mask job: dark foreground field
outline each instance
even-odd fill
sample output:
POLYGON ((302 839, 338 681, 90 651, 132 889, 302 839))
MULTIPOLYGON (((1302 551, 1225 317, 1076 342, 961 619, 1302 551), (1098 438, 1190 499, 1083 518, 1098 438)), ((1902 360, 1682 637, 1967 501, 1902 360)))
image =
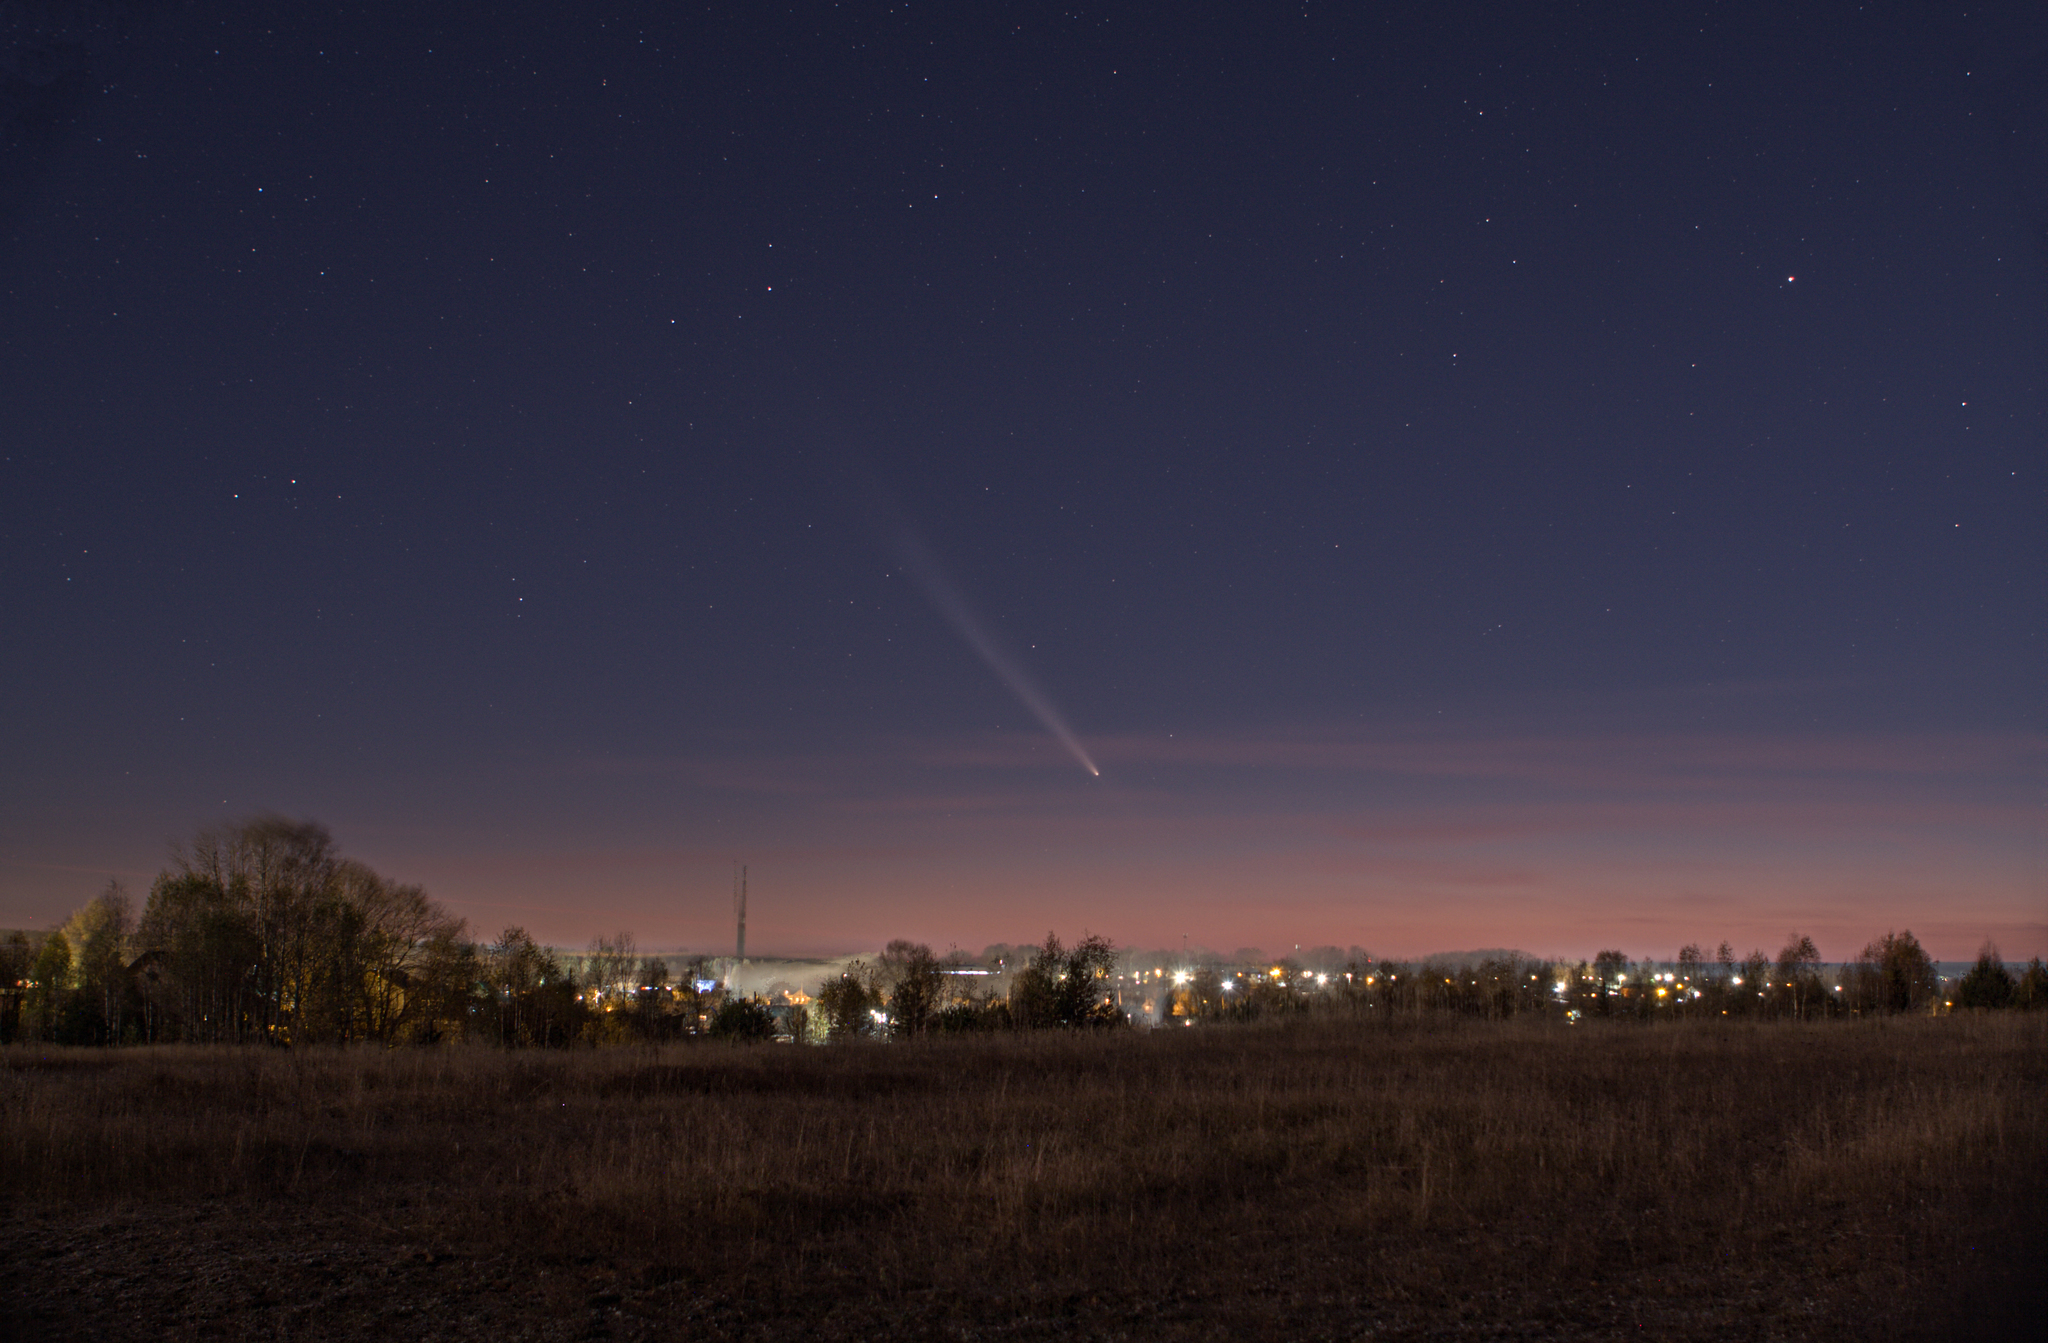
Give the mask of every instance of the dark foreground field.
POLYGON ((702 1046, 568 1053, 14 1049, 0 1052, 0 1322, 20 1338, 1557 1338, 2042 1338, 2048 1022, 2011 1014, 1992 1019, 1728 1027, 1334 1023, 836 1048, 702 1046))

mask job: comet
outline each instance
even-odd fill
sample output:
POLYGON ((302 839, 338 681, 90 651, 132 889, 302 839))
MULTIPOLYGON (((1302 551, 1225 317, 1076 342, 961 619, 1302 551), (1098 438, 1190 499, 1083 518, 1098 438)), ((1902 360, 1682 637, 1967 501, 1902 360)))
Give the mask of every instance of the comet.
POLYGON ((893 539, 905 570, 939 613, 1028 710, 1093 778, 1102 773, 1058 710, 1020 664, 989 631, 936 556, 907 525, 899 522, 893 539))

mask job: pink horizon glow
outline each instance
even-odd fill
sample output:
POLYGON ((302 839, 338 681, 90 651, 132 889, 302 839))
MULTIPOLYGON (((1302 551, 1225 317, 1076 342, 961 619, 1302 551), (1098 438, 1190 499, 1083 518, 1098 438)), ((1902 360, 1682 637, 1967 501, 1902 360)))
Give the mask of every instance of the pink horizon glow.
MULTIPOLYGON (((1081 778, 1056 744, 1024 734, 946 741, 895 738, 789 752, 736 741, 694 757, 533 759, 445 787, 445 799, 312 787, 274 807, 328 822, 343 850, 400 879, 420 882, 488 939, 510 923, 567 948, 624 927, 646 947, 729 953, 731 864, 751 869, 750 950, 808 957, 867 952, 898 936, 964 949, 1093 931, 1141 947, 1344 946, 1395 958, 1483 945, 1578 957, 1604 946, 1666 959, 1687 941, 1773 951, 1795 930, 1813 936, 1828 960, 1846 959, 1883 931, 1911 927, 1939 960, 1967 960, 1989 936, 2010 960, 2048 953, 2039 810, 2031 797, 2048 745, 2041 733, 1749 734, 1730 732, 1493 736, 1354 731, 1091 737, 1103 778, 1081 778)), ((116 872, 145 889, 157 855, 138 845, 117 868, 94 868, 77 845, 7 854, 13 889, 52 893, 0 914, 25 926, 63 917, 84 873, 116 872)), ((163 834, 192 828, 180 822, 167 806, 163 834)))

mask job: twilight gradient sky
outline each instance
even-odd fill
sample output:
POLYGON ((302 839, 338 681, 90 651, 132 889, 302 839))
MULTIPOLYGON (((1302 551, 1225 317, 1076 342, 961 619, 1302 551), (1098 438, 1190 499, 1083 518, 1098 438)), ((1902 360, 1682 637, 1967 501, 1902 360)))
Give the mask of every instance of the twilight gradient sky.
POLYGON ((428 888, 487 935, 514 921, 569 946, 626 927, 646 946, 725 949, 732 863, 751 868, 751 950, 789 955, 871 949, 894 935, 965 947, 1089 929, 1138 945, 1357 945, 1396 956, 1464 945, 1669 956, 1686 940, 1775 948, 1796 928, 1836 960, 1890 927, 1911 927, 1938 957, 2048 954, 2048 732, 2042 705, 2048 340, 2048 12, 2037 5, 757 6, 372 5, 335 16, 255 4, 133 4, 14 13, 0 92, 0 926, 48 926, 115 876, 145 888, 173 836, 265 809, 326 821, 346 851, 428 888))

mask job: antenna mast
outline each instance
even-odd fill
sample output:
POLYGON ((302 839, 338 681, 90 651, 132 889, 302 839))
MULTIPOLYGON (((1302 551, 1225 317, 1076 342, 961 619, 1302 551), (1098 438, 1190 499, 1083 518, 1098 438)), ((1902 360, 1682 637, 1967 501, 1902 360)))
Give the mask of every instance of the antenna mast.
POLYGON ((746 954, 747 868, 743 865, 736 865, 736 870, 733 902, 737 925, 737 943, 736 966, 745 962, 746 954))

